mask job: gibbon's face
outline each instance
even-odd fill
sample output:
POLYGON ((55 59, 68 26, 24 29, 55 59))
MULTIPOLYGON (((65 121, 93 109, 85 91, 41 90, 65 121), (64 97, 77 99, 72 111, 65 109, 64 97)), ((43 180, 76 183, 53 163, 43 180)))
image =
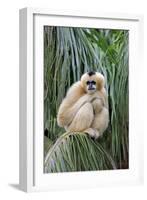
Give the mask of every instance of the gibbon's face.
POLYGON ((101 89, 104 85, 104 78, 102 74, 95 72, 87 72, 89 73, 85 73, 81 78, 81 84, 84 89, 88 94, 92 94, 96 92, 96 91, 101 89))
POLYGON ((87 87, 86 85, 87 89, 86 87, 87 93, 91 94, 95 92, 97 90, 96 85, 96 81, 92 80, 88 80, 86 83, 87 87))

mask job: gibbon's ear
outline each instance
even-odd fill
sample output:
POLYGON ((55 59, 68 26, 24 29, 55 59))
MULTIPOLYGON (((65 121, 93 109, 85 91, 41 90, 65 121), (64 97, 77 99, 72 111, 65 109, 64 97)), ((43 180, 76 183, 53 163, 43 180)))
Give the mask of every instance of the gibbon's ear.
POLYGON ((102 90, 100 89, 104 88, 105 83, 105 79, 104 76, 100 73, 96 72, 97 86, 98 90, 102 90))

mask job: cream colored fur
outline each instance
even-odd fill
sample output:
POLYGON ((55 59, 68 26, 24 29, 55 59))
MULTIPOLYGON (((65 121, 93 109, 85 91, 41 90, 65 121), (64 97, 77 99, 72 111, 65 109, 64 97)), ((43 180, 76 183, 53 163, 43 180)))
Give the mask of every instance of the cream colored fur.
POLYGON ((98 138, 106 129, 108 125, 109 119, 108 105, 108 101, 105 88, 104 89, 104 84, 105 84, 103 75, 99 73, 97 73, 94 75, 90 76, 86 73, 81 77, 81 81, 79 81, 72 85, 70 89, 68 91, 66 96, 62 102, 59 108, 57 118, 58 125, 65 128, 67 130, 65 131, 80 132, 84 132, 88 133, 91 137, 98 138), (89 80, 94 80, 96 83, 96 88, 97 88, 95 92, 91 94, 88 93, 86 83, 89 80))

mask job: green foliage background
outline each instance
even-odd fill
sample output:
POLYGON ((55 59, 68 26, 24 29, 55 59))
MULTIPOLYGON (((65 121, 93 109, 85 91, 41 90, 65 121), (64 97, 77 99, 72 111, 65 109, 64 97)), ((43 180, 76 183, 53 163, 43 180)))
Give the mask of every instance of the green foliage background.
POLYGON ((44 31, 44 131, 45 135, 44 144, 44 170, 46 173, 51 172, 85 171, 90 170, 122 169, 129 167, 128 160, 129 155, 128 126, 129 122, 128 107, 128 80, 129 38, 129 32, 126 30, 112 30, 89 28, 55 27, 44 26, 44 31), (105 76, 106 82, 106 89, 108 93, 110 120, 109 126, 102 138, 100 138, 96 141, 94 141, 87 135, 83 133, 65 133, 64 129, 58 127, 56 119, 59 106, 65 95, 69 87, 75 82, 80 79, 81 75, 86 72, 91 70, 100 72, 105 76))

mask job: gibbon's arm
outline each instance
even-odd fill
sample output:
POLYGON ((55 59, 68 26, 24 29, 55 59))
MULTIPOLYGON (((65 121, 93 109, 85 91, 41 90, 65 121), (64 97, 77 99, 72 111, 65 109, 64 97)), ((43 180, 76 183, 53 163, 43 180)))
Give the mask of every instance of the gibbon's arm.
POLYGON ((74 83, 69 89, 67 92, 66 97, 64 98, 68 98, 68 102, 69 101, 72 103, 74 103, 81 97, 85 94, 86 94, 82 86, 81 85, 81 81, 77 81, 79 82, 74 83))
POLYGON ((80 81, 79 81, 72 86, 67 93, 66 97, 65 97, 60 106, 58 112, 57 119, 58 125, 62 127, 67 126, 71 123, 74 117, 81 107, 82 106, 88 101, 89 97, 89 95, 85 93, 84 89, 81 86, 80 81))

